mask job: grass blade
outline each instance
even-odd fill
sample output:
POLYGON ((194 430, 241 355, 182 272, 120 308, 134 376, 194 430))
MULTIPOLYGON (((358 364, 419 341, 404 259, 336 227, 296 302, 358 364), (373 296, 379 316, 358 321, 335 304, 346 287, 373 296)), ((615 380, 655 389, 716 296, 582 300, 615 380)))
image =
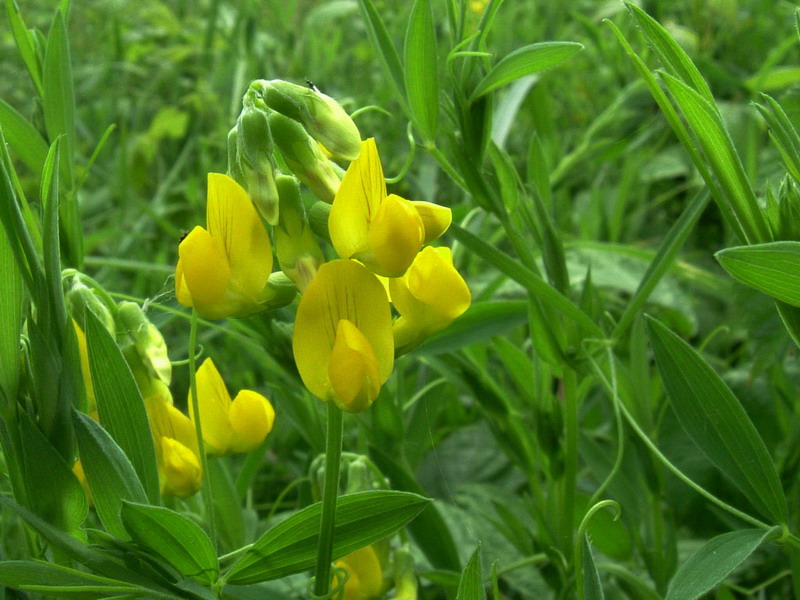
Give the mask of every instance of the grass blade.
POLYGON ((430 0, 416 0, 412 9, 405 38, 405 83, 408 102, 414 123, 426 145, 432 145, 438 129, 439 103, 438 72, 435 31, 430 0))

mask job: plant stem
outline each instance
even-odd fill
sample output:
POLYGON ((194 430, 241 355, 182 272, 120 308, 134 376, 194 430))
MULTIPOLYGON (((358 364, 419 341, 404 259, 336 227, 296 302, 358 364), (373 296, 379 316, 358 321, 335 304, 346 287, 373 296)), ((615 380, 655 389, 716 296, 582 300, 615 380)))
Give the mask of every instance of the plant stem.
POLYGON ((203 475, 202 484, 204 501, 209 532, 212 542, 216 547, 215 521, 212 489, 208 466, 208 461, 205 452, 196 382, 196 355, 198 315, 193 308, 191 321, 189 347, 189 355, 190 391, 197 443, 203 475))
POLYGON ((335 521, 336 502, 338 493, 343 430, 342 412, 333 401, 327 401, 327 433, 325 471, 323 490, 321 524, 314 581, 314 596, 324 596, 328 593, 331 577, 331 567, 333 543, 333 533, 335 521))
POLYGON ((563 483, 562 529, 561 533, 563 546, 563 550, 570 555, 572 550, 577 474, 578 450, 578 397, 576 387, 576 375, 574 371, 568 368, 564 371, 563 384, 565 415, 565 469, 563 483))

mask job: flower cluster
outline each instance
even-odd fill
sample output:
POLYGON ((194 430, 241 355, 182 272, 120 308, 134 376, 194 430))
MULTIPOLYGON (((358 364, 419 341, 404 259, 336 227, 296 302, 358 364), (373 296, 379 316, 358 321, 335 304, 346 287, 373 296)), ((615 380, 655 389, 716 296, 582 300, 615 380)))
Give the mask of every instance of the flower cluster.
MULTIPOLYGON (((206 318, 243 317, 289 304, 297 290, 302 294, 294 324, 293 353, 302 381, 313 394, 351 413, 369 408, 390 375, 395 357, 411 350, 448 325, 471 305, 470 290, 455 268, 449 248, 428 246, 446 231, 452 219, 450 209, 432 203, 413 201, 388 193, 375 139, 361 140, 357 127, 337 102, 317 90, 279 81, 253 81, 244 98, 242 112, 228 139, 229 158, 228 175, 209 174, 206 228, 196 226, 180 244, 175 278, 177 300, 206 318), (299 189, 299 179, 327 210, 316 210, 327 217, 314 230, 329 239, 338 257, 326 263, 299 189), (272 237, 281 271, 273 272, 272 237), (277 164, 288 166, 294 176, 280 174, 277 164), (350 162, 345 172, 336 161, 350 162)), ((235 441, 239 435, 218 431, 235 441)))

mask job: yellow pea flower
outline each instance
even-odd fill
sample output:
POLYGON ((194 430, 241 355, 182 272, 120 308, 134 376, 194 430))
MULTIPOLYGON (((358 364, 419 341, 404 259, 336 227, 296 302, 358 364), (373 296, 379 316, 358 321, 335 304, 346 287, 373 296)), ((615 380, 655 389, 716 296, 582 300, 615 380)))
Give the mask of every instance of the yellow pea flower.
POLYGON ((265 286, 272 271, 273 259, 269 236, 246 192, 238 183, 225 174, 209 173, 208 178, 207 229, 197 226, 180 242, 178 263, 176 269, 176 297, 183 306, 194 306, 200 315, 206 318, 245 317, 266 309, 271 291, 265 286))
POLYGON ((471 303, 471 294, 465 282, 453 265, 452 256, 449 248, 427 246, 417 257, 404 276, 388 280, 392 302, 400 315, 393 324, 394 340, 398 356, 416 347, 429 336, 445 328, 457 317, 467 310, 471 303))
MULTIPOLYGON (((223 455, 248 452, 258 447, 272 429, 275 417, 274 409, 267 399, 259 393, 249 390, 241 390, 232 401, 225 384, 212 360, 208 357, 197 371, 196 380, 199 407, 206 453, 210 455, 223 455)), ((194 420, 193 403, 189 397, 190 418, 194 420)))
MULTIPOLYGON (((384 585, 382 568, 375 551, 371 545, 355 551, 334 562, 336 567, 343 568, 348 571, 349 577, 344 586, 343 600, 370 600, 380 596, 384 585)), ((336 578, 331 585, 336 585, 336 578)))
POLYGON ((387 195, 383 171, 374 138, 363 141, 359 157, 351 163, 346 172, 334 199, 328 222, 330 238, 340 258, 353 258, 363 263, 376 274, 393 277, 402 275, 413 261, 425 239, 425 228, 422 217, 411 202, 396 195, 387 195))
POLYGON ((154 379, 150 394, 144 400, 154 440, 162 494, 184 498, 195 494, 201 488, 202 470, 194 426, 190 419, 173 405, 170 391, 161 381, 154 379))
POLYGON ((394 351, 391 328, 391 315, 386 292, 376 277, 364 266, 354 261, 340 259, 323 264, 305 291, 298 308, 294 326, 293 351, 297 367, 305 385, 314 395, 325 401, 333 400, 343 411, 358 412, 367 409, 377 397, 381 387, 392 371, 394 351))

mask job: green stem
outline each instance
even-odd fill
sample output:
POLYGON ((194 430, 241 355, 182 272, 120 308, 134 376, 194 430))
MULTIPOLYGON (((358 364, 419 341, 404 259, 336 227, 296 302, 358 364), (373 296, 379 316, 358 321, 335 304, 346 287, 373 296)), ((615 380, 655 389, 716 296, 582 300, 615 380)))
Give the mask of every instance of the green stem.
POLYGON ((196 382, 196 356, 195 351, 197 344, 197 327, 198 319, 197 312, 194 308, 192 312, 189 346, 190 393, 198 448, 203 474, 202 486, 203 490, 203 496, 208 524, 209 532, 212 543, 216 545, 215 522, 213 497, 208 466, 208 460, 205 452, 196 382))
POLYGON ((331 577, 331 567, 335 519, 336 503, 338 493, 343 431, 343 425, 342 412, 333 401, 327 401, 327 437, 324 484, 323 489, 321 524, 314 580, 314 596, 324 596, 328 593, 331 577))
POLYGON ((464 191, 469 194, 470 193, 463 179, 456 170, 436 146, 430 145, 432 146, 425 146, 426 150, 435 158, 442 168, 457 185, 464 191))
POLYGON ((570 369, 565 369, 563 383, 565 414, 565 469, 563 483, 562 527, 561 532, 564 553, 571 553, 573 540, 572 533, 574 522, 575 500, 577 477, 578 447, 578 397, 576 391, 576 376, 574 371, 570 369))

